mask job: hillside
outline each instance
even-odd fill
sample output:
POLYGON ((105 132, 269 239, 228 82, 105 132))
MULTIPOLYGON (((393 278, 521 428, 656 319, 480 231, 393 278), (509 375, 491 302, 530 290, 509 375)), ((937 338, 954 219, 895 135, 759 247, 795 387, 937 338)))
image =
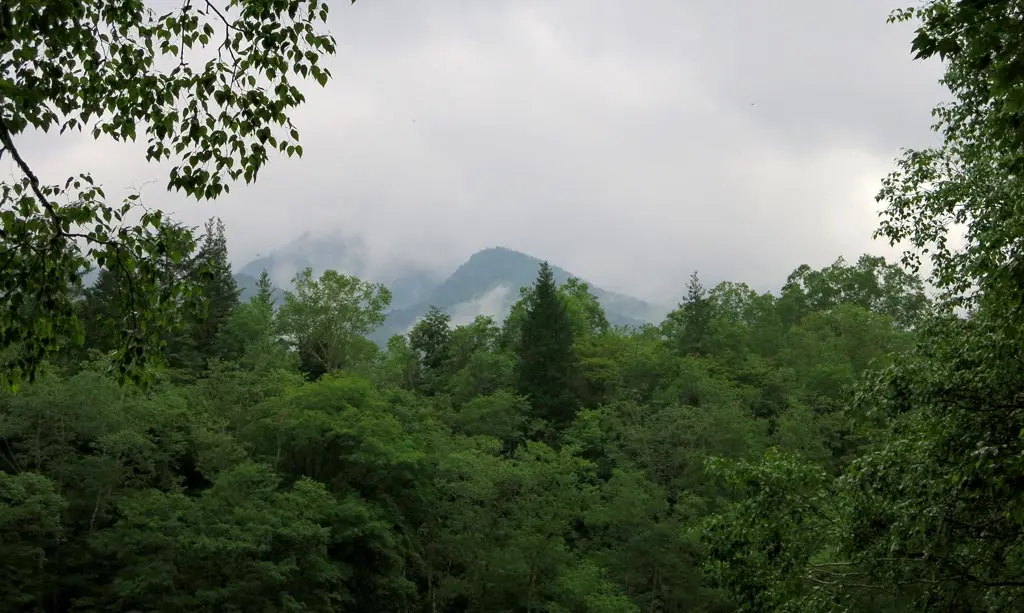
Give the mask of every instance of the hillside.
MULTIPOLYGON (((433 305, 451 314, 454 324, 467 323, 479 315, 488 315, 502 321, 519 296, 519 289, 534 282, 541 260, 528 254, 502 247, 488 248, 475 253, 446 278, 414 265, 395 263, 376 272, 368 268, 360 254, 361 242, 349 243, 343 238, 314 240, 305 235, 273 253, 258 258, 241 267, 235 275, 243 301, 254 294, 257 277, 265 268, 279 287, 288 288, 291 275, 309 265, 317 272, 330 268, 383 284, 393 292, 392 308, 384 325, 370 337, 382 344, 392 335, 406 332, 433 305)), ((606 311, 609 321, 614 325, 634 325, 660 321, 670 309, 629 296, 605 290, 591 284, 591 289, 606 311)), ((553 265, 555 280, 560 284, 577 275, 553 265)))
MULTIPOLYGON (((494 247, 477 252, 417 303, 411 306, 392 310, 382 328, 373 335, 375 340, 386 340, 390 335, 407 331, 432 306, 437 306, 450 314, 455 324, 467 323, 479 315, 489 315, 502 320, 519 297, 519 289, 534 283, 541 260, 527 254, 503 247, 494 247)), ((660 321, 669 310, 632 297, 605 290, 591 284, 591 289, 606 311, 609 321, 614 325, 636 325, 660 321)), ((556 282, 562 284, 575 274, 553 265, 553 271, 556 282)))
MULTIPOLYGON (((309 266, 317 275, 328 269, 356 276, 362 279, 383 284, 391 290, 393 295, 392 308, 403 308, 415 304, 443 279, 435 272, 407 259, 395 258, 380 262, 368 257, 366 243, 358 236, 339 234, 318 237, 307 233, 266 255, 260 256, 238 268, 235 275, 240 287, 254 287, 255 281, 263 270, 267 271, 275 285, 282 288, 289 288, 294 275, 309 266)), ((248 294, 243 290, 242 298, 246 299, 248 294)))

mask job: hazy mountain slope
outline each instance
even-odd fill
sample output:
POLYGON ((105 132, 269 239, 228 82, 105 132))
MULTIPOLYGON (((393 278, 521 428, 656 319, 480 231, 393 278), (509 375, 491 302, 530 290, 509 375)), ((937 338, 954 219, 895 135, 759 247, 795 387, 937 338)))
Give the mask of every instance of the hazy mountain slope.
MULTIPOLYGON (((238 269, 235 278, 241 290, 241 299, 246 300, 255 293, 256 280, 265 269, 278 289, 274 298, 281 304, 283 291, 291 287, 291 278, 308 265, 317 274, 329 269, 383 284, 393 292, 393 302, 385 324, 370 337, 375 341, 383 344, 392 334, 407 332, 432 304, 446 310, 456 324, 468 323, 479 315, 490 315, 502 321, 518 297, 520 288, 534 283, 541 260, 527 254, 503 247, 488 248, 474 254, 446 278, 418 264, 398 259, 370 266, 364 243, 358 237, 336 236, 314 237, 307 234, 266 255, 258 257, 238 269)), ((670 309, 621 294, 604 290, 591 284, 591 290, 603 305, 610 322, 616 325, 635 325, 660 322, 670 309)), ((573 275, 561 267, 552 266, 556 283, 564 283, 573 275)))
POLYGON ((340 234, 318 237, 307 233, 266 255, 260 256, 237 269, 236 277, 257 279, 263 270, 267 271, 275 286, 282 289, 290 289, 293 276, 307 267, 312 267, 315 276, 329 269, 342 273, 356 276, 363 280, 381 283, 388 287, 393 294, 392 308, 407 307, 421 301, 444 277, 434 271, 407 260, 396 258, 385 261, 373 261, 367 254, 368 250, 363 240, 358 237, 340 234))
MULTIPOLYGON (((519 289, 534 282, 541 259, 507 248, 497 247, 483 250, 474 254, 450 276, 437 286, 421 301, 411 306, 392 310, 383 327, 373 335, 374 340, 382 342, 393 334, 406 332, 432 305, 447 310, 455 324, 467 323, 479 315, 490 315, 502 320, 519 297, 519 289)), ((639 299, 608 291, 591 285, 591 290, 603 305, 610 321, 616 325, 640 325, 644 322, 659 322, 670 309, 649 304, 639 299)), ((554 265, 552 269, 557 284, 565 283, 573 274, 554 265)))
MULTIPOLYGON (((245 302, 257 294, 258 288, 258 278, 244 273, 236 273, 233 277, 239 290, 239 298, 240 302, 245 302)), ((275 286, 272 292, 272 298, 277 306, 283 302, 284 294, 284 290, 279 287, 275 286)))
POLYGON ((235 273, 232 276, 239 291, 239 300, 243 302, 247 301, 256 294, 258 279, 246 273, 235 273))

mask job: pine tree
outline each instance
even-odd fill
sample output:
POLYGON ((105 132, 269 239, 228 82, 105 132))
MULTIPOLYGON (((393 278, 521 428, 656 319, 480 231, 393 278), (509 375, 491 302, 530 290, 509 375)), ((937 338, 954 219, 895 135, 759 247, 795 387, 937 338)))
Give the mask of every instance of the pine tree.
POLYGON ((85 342, 80 351, 72 351, 74 357, 83 358, 92 350, 107 354, 124 351, 142 339, 149 339, 153 358, 163 355, 173 366, 179 353, 184 354, 191 345, 191 330, 196 313, 202 312, 202 305, 192 291, 176 294, 174 289, 190 276, 195 246, 191 233, 183 233, 179 238, 181 242, 173 244, 165 254, 153 257, 150 264, 155 268, 142 276, 138 270, 121 267, 113 271, 109 265, 99 268, 97 277, 92 286, 83 290, 81 299, 76 302, 76 312, 83 324, 85 342), (139 306, 136 302, 138 285, 147 276, 155 280, 154 295, 160 300, 169 300, 181 314, 173 326, 168 326, 155 330, 143 327, 137 315, 139 306), (173 252, 181 257, 171 257, 173 252))
POLYGON ((579 405, 576 391, 578 365, 571 323, 564 304, 559 297, 550 266, 545 261, 541 266, 529 300, 518 345, 517 384, 518 392, 529 398, 532 407, 536 414, 556 427, 568 425, 574 418, 579 405))
POLYGON ((449 358, 449 341, 451 330, 451 318, 447 313, 435 306, 431 306, 427 313, 414 327, 409 334, 409 347, 418 354, 422 375, 422 390, 429 395, 439 392, 443 384, 441 376, 449 358))
POLYGON ((206 225, 204 239, 198 254, 201 264, 207 267, 203 276, 203 293, 207 302, 206 313, 196 332, 196 349, 205 359, 213 355, 216 336, 239 303, 240 290, 233 276, 228 256, 227 241, 223 222, 219 219, 210 219, 206 225))
POLYGON ((690 277, 687 286, 687 296, 675 311, 668 315, 663 325, 663 332, 668 339, 669 344, 678 355, 705 355, 708 350, 707 344, 712 316, 712 306, 696 271, 690 277))
POLYGON ((106 353, 115 349, 119 342, 119 334, 124 324, 121 320, 124 316, 120 303, 122 289, 115 275, 106 269, 101 269, 93 285, 85 290, 84 298, 79 306, 79 313, 83 323, 85 332, 85 342, 83 347, 86 351, 93 349, 106 353))
POLYGON ((259 303, 271 308, 275 306, 275 300, 273 297, 274 288, 268 273, 264 268, 257 282, 257 290, 255 298, 259 303))
POLYGON ((204 304, 200 315, 191 321, 189 329, 169 343, 168 358, 173 366, 194 370, 200 370, 205 367, 206 361, 217 353, 216 341, 218 334, 238 304, 240 291, 233 277, 229 260, 224 224, 219 218, 211 218, 206 224, 202 241, 191 263, 189 275, 200 284, 204 304))
POLYGON ((275 316, 275 308, 274 288, 267 272, 263 270, 257 282, 255 295, 235 308, 217 333, 216 354, 219 359, 240 364, 244 364, 246 368, 257 369, 272 365, 278 365, 287 362, 287 346, 277 335, 275 316))

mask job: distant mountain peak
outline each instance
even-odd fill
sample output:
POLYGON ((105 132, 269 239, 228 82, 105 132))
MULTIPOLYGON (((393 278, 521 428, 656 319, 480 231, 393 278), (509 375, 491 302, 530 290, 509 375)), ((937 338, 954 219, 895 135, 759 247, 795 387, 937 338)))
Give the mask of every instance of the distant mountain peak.
POLYGON ((539 266, 541 260, 535 257, 525 253, 508 247, 500 246, 488 247, 475 252, 459 267, 474 266, 497 263, 512 264, 510 263, 527 264, 539 266))
MULTIPOLYGON (((471 255, 446 278, 403 258, 392 258, 387 269, 367 267, 367 247, 360 237, 308 232, 280 248, 251 262, 239 270, 239 284, 246 295, 254 291, 255 280, 263 269, 267 269, 280 288, 290 289, 290 277, 307 265, 313 267, 315 273, 330 268, 368 280, 382 282, 393 291, 393 303, 384 326, 370 337, 383 344, 391 334, 404 333, 432 306, 437 306, 452 315, 454 323, 465 323, 477 315, 490 315, 501 321, 519 296, 519 288, 533 285, 542 259, 506 246, 494 246, 481 249, 471 255)), ((607 291, 591 283, 591 290, 605 308, 609 320, 615 324, 636 324, 659 321, 669 310, 632 297, 607 291)), ((552 272, 556 282, 561 285, 574 275, 552 263, 552 272)))
POLYGON ((515 256, 534 260, 538 260, 538 258, 515 249, 508 247, 499 245, 481 249, 472 254, 469 259, 482 258, 505 255, 506 256, 515 256))
MULTIPOLYGON (((533 285, 542 259, 508 247, 496 246, 477 250, 447 278, 426 295, 420 302, 411 306, 391 311, 383 328, 374 335, 376 341, 383 342, 390 334, 404 333, 432 306, 439 307, 453 317, 453 324, 465 323, 477 315, 490 315, 500 321, 505 317, 514 302, 519 299, 519 288, 533 285)), ((591 290, 606 309, 609 320, 616 324, 638 325, 647 322, 658 321, 667 310, 631 297, 607 291, 591 284, 591 290)), ((553 264, 552 271, 556 283, 562 284, 575 275, 553 264)))
POLYGON ((238 269, 238 275, 257 278, 263 270, 267 270, 275 284, 284 289, 291 289, 293 276, 308 266, 316 276, 329 269, 345 274, 356 276, 367 281, 384 283, 392 292, 392 304, 397 307, 415 304, 443 278, 434 271, 411 262, 385 258, 379 261, 373 261, 365 240, 359 236, 354 236, 341 232, 306 232, 297 238, 267 254, 256 258, 238 269))

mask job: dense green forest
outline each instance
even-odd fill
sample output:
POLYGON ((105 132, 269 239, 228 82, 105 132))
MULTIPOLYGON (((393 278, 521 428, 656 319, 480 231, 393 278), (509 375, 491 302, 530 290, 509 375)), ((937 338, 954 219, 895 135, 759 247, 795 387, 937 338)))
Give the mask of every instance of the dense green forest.
POLYGON ((939 146, 904 152, 881 185, 879 237, 907 250, 899 263, 870 256, 817 269, 799 266, 776 293, 758 293, 740 282, 705 288, 694 273, 675 310, 658 326, 613 327, 589 287, 576 279, 558 285, 545 263, 504 322, 485 318, 455 328, 439 308, 381 347, 366 338, 382 324, 391 296, 388 288, 334 271, 301 274, 283 295, 263 275, 255 296, 241 303, 231 272, 224 226, 214 219, 198 234, 151 210, 131 222, 134 200, 112 205, 87 175, 46 186, 18 151, 15 138, 29 129, 76 129, 95 119, 97 138, 133 139, 143 126, 153 160, 181 155, 168 186, 194 198, 216 198, 237 178, 253 181, 273 150, 302 155, 286 112, 303 102, 292 77, 330 78, 318 62, 335 44, 320 28, 328 8, 316 0, 235 3, 238 19, 185 5, 154 18, 140 2, 57 0, 0 4, 0 149, 24 175, 0 189, 0 355, 0 608, 5 611, 68 611, 777 612, 1017 611, 1024 609, 1024 270, 1019 249, 1024 231, 1024 33, 1016 0, 931 0, 891 18, 916 22, 915 54, 943 59, 951 100, 934 111, 939 146), (161 72, 152 62, 212 38, 210 21, 224 20, 232 60, 161 72), (87 263, 100 269, 95 285, 81 283, 87 263))
POLYGON ((76 302, 86 325, 84 346, 49 361, 34 382, 0 398, 0 459, 3 463, 0 573, 6 603, 52 610, 728 611, 731 574, 749 569, 721 570, 714 561, 737 544, 725 521, 749 508, 783 510, 733 489, 726 467, 707 473, 709 459, 755 462, 805 461, 815 477, 834 475, 876 435, 879 425, 844 409, 859 375, 913 345, 912 329, 928 310, 919 280, 876 257, 816 270, 800 267, 777 295, 756 293, 743 284, 724 283, 706 291, 694 275, 682 304, 658 327, 612 328, 587 285, 573 279, 557 287, 546 264, 504 323, 485 317, 455 328, 437 308, 381 350, 364 336, 382 321, 388 290, 333 271, 301 274, 278 306, 265 276, 257 295, 241 305, 230 272, 223 226, 210 222, 199 245, 168 277, 196 276, 207 299, 207 315, 166 336, 164 356, 147 388, 122 387, 106 373, 106 355, 115 344, 119 287, 106 272, 76 302))

